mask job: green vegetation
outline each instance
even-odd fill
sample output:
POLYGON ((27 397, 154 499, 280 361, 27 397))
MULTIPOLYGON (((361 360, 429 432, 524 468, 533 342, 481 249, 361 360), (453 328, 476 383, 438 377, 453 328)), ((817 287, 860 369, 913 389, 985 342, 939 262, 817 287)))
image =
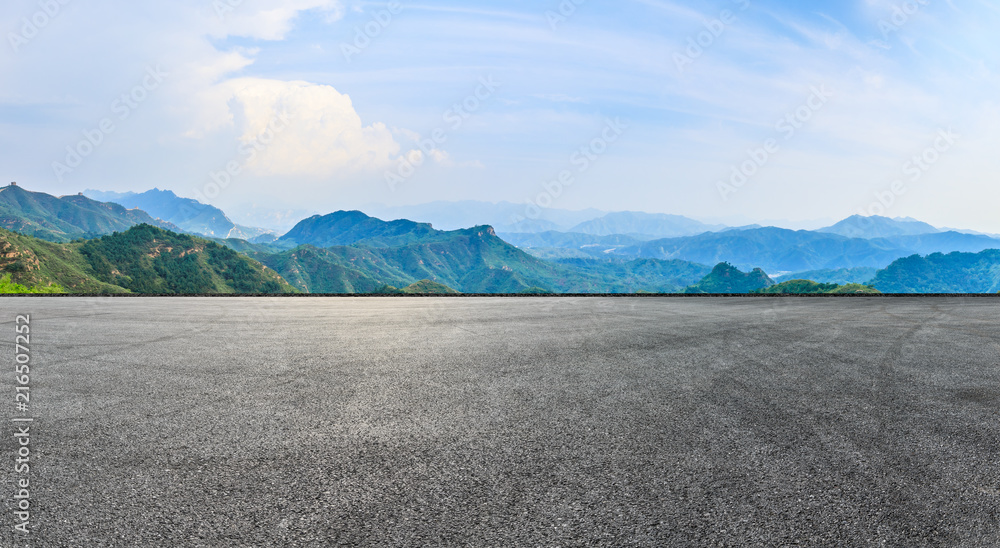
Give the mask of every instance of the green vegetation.
POLYGON ((401 289, 390 285, 384 285, 371 292, 375 294, 402 294, 425 295, 459 294, 461 293, 445 285, 429 280, 421 280, 401 289))
POLYGON ((424 279, 432 280, 464 293, 520 293, 527 290, 566 293, 632 293, 638 290, 658 292, 676 292, 697 281, 711 270, 707 267, 686 262, 645 259, 630 261, 614 261, 590 259, 552 262, 533 257, 498 238, 489 225, 447 232, 436 231, 415 242, 397 246, 367 245, 372 239, 363 239, 351 245, 322 248, 306 245, 284 252, 248 251, 249 255, 272 268, 300 290, 315 293, 367 293, 384 291, 387 285, 398 289, 424 279))
POLYGON ((34 287, 56 284, 63 287, 66 292, 97 294, 126 293, 126 289, 97 279, 87 261, 78 251, 83 242, 58 244, 0 229, 0 270, 11 274, 13 283, 34 287))
POLYGON ((134 293, 153 294, 263 293, 272 294, 291 290, 278 275, 252 260, 218 244, 200 238, 170 232, 148 225, 138 225, 123 233, 117 233, 82 243, 80 249, 98 279, 125 288, 134 293))
POLYGON ((300 222, 290 231, 279 239, 280 242, 288 242, 294 245, 308 244, 318 247, 342 246, 360 243, 369 247, 387 247, 405 245, 421 241, 425 242, 443 233, 432 228, 430 224, 413 222, 408 220, 384 221, 367 215, 359 211, 339 211, 325 216, 316 215, 300 222))
POLYGON ((838 288, 839 284, 819 283, 809 280, 797 279, 783 282, 772 286, 751 291, 751 293, 766 294, 809 294, 828 293, 838 288))
POLYGON ((445 285, 429 280, 424 279, 414 283, 402 289, 402 293, 415 294, 459 294, 459 292, 445 285))
POLYGON ((695 294, 703 293, 710 294, 730 294, 749 293, 772 286, 774 283, 763 270, 756 268, 747 274, 728 263, 724 262, 716 265, 709 274, 696 284, 685 289, 684 293, 695 294))
POLYGON ((879 294, 882 292, 869 285, 852 283, 840 286, 836 289, 828 292, 834 294, 861 293, 879 294))
POLYGON ((886 293, 993 293, 1000 290, 1000 250, 992 249, 976 253, 968 253, 956 252, 947 254, 935 253, 925 257, 914 255, 896 260, 886 268, 878 272, 870 283, 875 288, 886 293))
POLYGON ((833 294, 856 293, 880 293, 872 287, 860 284, 851 284, 841 285, 829 283, 819 283, 809 280, 805 280, 797 279, 784 282, 768 287, 751 291, 751 293, 762 294, 833 294))
MULTIPOLYGON (((542 294, 553 293, 717 293, 812 294, 901 292, 1000 292, 1000 250, 906 257, 875 273, 868 267, 813 271, 814 277, 799 276, 776 285, 760 267, 745 273, 727 261, 712 267, 675 259, 627 258, 601 252, 585 258, 539 259, 501 240, 488 225, 453 231, 439 231, 426 224, 403 220, 387 222, 353 211, 309 218, 275 243, 251 243, 241 239, 211 240, 178 233, 135 221, 149 215, 77 196, 56 198, 10 186, 0 188, 0 222, 50 238, 56 242, 0 229, 0 282, 5 291, 32 292, 179 294, 247 293, 270 294, 287 292, 439 294, 474 293, 542 294), (131 227, 99 237, 94 235, 117 226, 131 227), (65 241, 70 234, 84 234, 92 239, 65 241), (856 282, 871 274, 874 278, 865 285, 856 282)), ((765 235, 801 238, 799 234, 773 228, 747 249, 715 248, 713 253, 739 256, 767 246, 765 235)), ((655 252, 669 255, 665 239, 655 252)), ((720 235, 704 234, 695 238, 718 239, 720 235)), ((928 236, 951 238, 949 233, 928 236)))
POLYGON ((0 229, 0 269, 10 275, 12 284, 39 289, 54 285, 61 291, 92 294, 129 293, 155 294, 268 293, 296 292, 278 274, 258 263, 227 248, 200 238, 178 234, 147 225, 139 225, 124 232, 89 240, 58 244, 0 229))
POLYGON ((64 290, 58 285, 37 286, 31 288, 11 281, 11 273, 7 273, 0 277, 0 294, 14 294, 37 293, 47 294, 64 293, 64 290))
POLYGON ((520 294, 530 295, 541 294, 552 294, 552 292, 548 290, 542 288, 536 287, 530 287, 520 292, 520 294))
POLYGON ((520 293, 526 291, 589 293, 632 293, 639 290, 658 292, 676 292, 696 282, 712 269, 706 266, 683 261, 647 259, 632 260, 580 259, 549 261, 534 257, 500 239, 490 226, 480 226, 456 231, 437 231, 429 225, 405 220, 385 222, 356 211, 312 217, 301 222, 276 244, 261 245, 235 240, 220 242, 247 254, 276 270, 292 284, 303 291, 323 293, 365 293, 406 286, 422 279, 432 280, 465 293, 520 293), (296 242, 302 244, 292 250, 276 252, 276 247, 296 242))

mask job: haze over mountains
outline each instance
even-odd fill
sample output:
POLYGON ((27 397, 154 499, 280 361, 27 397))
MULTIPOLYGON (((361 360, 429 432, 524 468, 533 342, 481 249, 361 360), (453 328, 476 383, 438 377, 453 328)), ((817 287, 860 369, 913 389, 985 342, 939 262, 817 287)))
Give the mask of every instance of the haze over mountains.
POLYGON ((265 229, 237 225, 221 210, 213 206, 201 203, 194 199, 178 197, 172 191, 155 189, 140 193, 129 192, 125 193, 107 192, 87 189, 82 194, 97 201, 117 203, 131 209, 137 208, 173 224, 186 231, 219 238, 231 238, 252 239, 272 232, 265 229))
MULTIPOLYGON (((711 292, 727 287, 740 290, 801 291, 868 283, 879 289, 908 292, 989 290, 1000 277, 995 250, 1000 248, 1000 239, 970 231, 944 230, 914 219, 853 216, 818 230, 711 225, 677 215, 622 212, 548 210, 536 219, 535 230, 499 233, 488 223, 443 231, 423 218, 383 220, 361 211, 341 211, 304 218, 282 235, 236 224, 217 208, 158 189, 137 193, 86 192, 91 196, 119 202, 101 202, 82 195, 56 197, 12 185, 0 189, 0 226, 53 242, 89 239, 114 232, 130 234, 110 249, 128 248, 142 256, 144 249, 169 248, 173 232, 207 238, 184 243, 191 250, 210 249, 211 240, 242 254, 261 271, 274 271, 278 285, 288 283, 303 292, 341 293, 411 291, 423 288, 433 292, 495 293, 552 292, 556 293, 711 292), (165 233, 135 232, 138 224, 170 231, 165 233), (779 283, 786 282, 802 278, 812 282, 779 283), (540 230, 555 225, 565 230, 540 230)), ((226 274, 210 261, 181 256, 140 267, 144 283, 111 274, 137 268, 137 259, 105 252, 109 258, 75 263, 74 271, 93 281, 84 283, 73 277, 72 287, 160 288, 209 287, 228 292, 236 286, 210 281, 226 274), (188 273, 177 279, 172 273, 180 269, 188 273)), ((424 207, 436 220, 449 211, 453 222, 482 213, 489 216, 517 214, 518 205, 469 202, 465 210, 439 202, 424 207)), ((24 263, 7 269, 29 282, 24 263)), ((94 250, 99 248, 89 244, 79 251, 94 250)), ((245 287, 258 287, 262 280, 245 287)))
POLYGON ((398 219, 402 218, 431 223, 436 229, 451 230, 485 224, 492 226, 499 232, 531 232, 551 230, 567 230, 579 224, 600 217, 608 212, 595 209, 589 209, 576 211, 551 208, 541 208, 508 202, 495 203, 469 200, 457 202, 437 201, 419 205, 390 207, 378 204, 370 204, 362 208, 367 214, 384 219, 398 219))

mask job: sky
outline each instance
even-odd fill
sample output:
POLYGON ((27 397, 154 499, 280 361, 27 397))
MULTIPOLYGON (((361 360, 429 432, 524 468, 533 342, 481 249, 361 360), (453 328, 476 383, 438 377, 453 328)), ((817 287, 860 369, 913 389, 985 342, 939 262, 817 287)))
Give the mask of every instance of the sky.
POLYGON ((350 0, 178 0, 167 2, 13 0, 0 13, 0 166, 7 178, 31 190, 68 195, 85 190, 142 191, 156 187, 219 206, 238 222, 262 225, 295 216, 382 204, 396 206, 443 200, 510 201, 532 208, 631 210, 685 215, 708 221, 741 224, 764 219, 837 220, 857 213, 914 218, 938 225, 1000 233, 1000 153, 1000 78, 1000 2, 992 0, 694 1, 666 0, 554 0, 357 2, 350 0))

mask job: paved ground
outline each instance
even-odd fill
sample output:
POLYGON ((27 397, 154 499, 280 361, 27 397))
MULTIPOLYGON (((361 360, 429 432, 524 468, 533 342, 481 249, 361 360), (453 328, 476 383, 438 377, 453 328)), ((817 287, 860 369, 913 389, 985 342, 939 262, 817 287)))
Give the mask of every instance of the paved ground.
MULTIPOLYGON (((11 368, 15 313, 32 313, 31 521, 34 547, 79 546, 1000 546, 1000 321, 1000 300, 971 298, 729 299, 479 299, 10 299, 0 300, 8 372, 11 368)), ((6 524, 12 524, 14 437, 5 434, 0 445, 6 524)), ((3 373, 1 384, 0 418, 14 416, 12 373, 3 373)))

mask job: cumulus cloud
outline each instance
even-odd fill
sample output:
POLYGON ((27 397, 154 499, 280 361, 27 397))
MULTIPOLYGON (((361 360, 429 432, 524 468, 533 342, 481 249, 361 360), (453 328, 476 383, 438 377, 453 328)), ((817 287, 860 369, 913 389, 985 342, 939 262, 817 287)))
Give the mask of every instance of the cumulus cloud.
POLYGON ((218 101, 224 100, 231 117, 231 123, 239 133, 240 148, 248 156, 247 167, 251 173, 261 176, 294 175, 330 177, 344 172, 386 168, 399 156, 401 147, 394 139, 391 131, 382 123, 364 124, 352 105, 350 97, 329 86, 300 81, 287 81, 253 78, 237 78, 219 84, 212 96, 218 101))

